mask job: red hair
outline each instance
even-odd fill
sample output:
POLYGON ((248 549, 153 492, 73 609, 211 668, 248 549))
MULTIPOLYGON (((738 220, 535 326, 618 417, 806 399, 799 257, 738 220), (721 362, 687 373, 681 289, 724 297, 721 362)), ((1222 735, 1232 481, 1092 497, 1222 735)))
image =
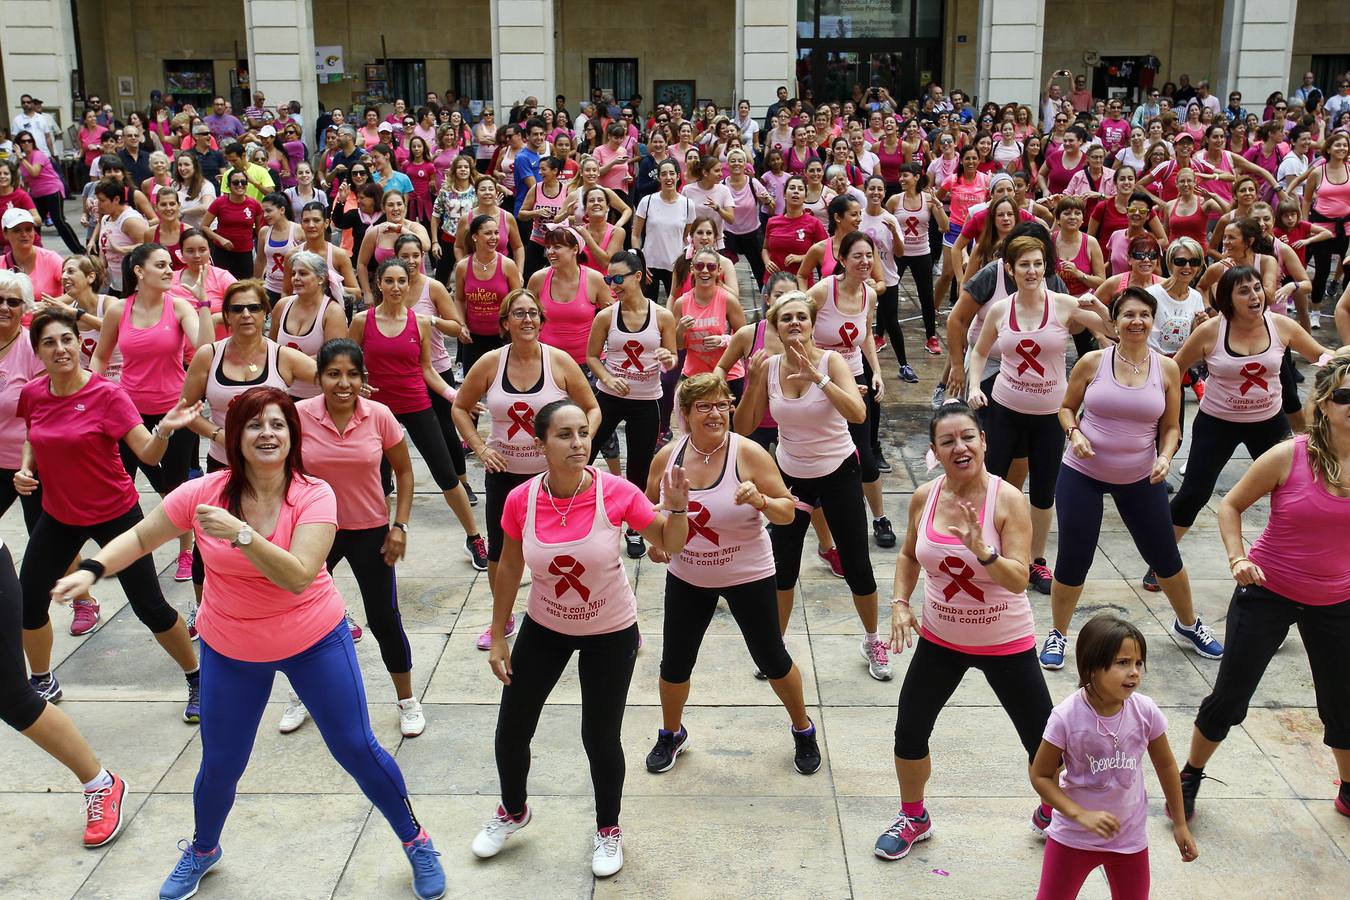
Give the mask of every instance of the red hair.
POLYGON ((242 432, 247 423, 260 415, 270 405, 277 405, 286 419, 290 442, 290 446, 285 462, 284 490, 288 491, 295 474, 308 475, 302 464, 301 447, 301 426, 294 402, 286 392, 274 387, 254 387, 237 396, 228 408, 225 427, 225 441, 229 473, 222 495, 228 511, 236 517, 242 517, 242 501, 246 493, 251 491, 247 476, 247 464, 242 453, 242 432))

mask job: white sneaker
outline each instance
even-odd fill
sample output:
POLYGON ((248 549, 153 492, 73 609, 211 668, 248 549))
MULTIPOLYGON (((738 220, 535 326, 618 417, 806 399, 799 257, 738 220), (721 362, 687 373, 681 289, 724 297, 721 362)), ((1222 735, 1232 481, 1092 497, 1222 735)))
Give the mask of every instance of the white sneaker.
POLYGON ((493 818, 489 819, 472 842, 472 851, 478 858, 490 858, 498 854, 509 837, 530 823, 532 816, 532 809, 527 805, 524 817, 518 823, 499 805, 493 818))
POLYGON ((289 695, 290 701, 284 711, 278 723, 279 731, 284 734, 289 734, 301 727, 308 717, 307 709, 292 690, 289 695))
POLYGON ((415 698, 408 698, 397 702, 400 718, 401 730, 404 737, 415 737, 422 734, 426 726, 426 722, 420 702, 415 698))
POLYGON ((1310 321, 1310 326, 1312 330, 1320 330, 1321 314, 1319 310, 1314 309, 1310 311, 1309 315, 1310 321))
POLYGON ((869 675, 878 681, 887 681, 892 679, 892 670, 887 646, 880 638, 871 640, 864 637, 860 649, 861 656, 867 661, 869 675))
POLYGON ((593 874, 597 877, 607 877, 616 874, 623 866, 622 831, 617 825, 597 832, 593 838, 594 846, 592 865, 593 874))

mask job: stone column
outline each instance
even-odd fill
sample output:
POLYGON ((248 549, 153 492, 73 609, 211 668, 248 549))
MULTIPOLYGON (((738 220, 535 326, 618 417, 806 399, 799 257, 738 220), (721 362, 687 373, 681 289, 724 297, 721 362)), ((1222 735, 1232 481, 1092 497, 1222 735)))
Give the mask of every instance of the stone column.
POLYGON ((556 94, 554 15, 553 0, 490 0, 493 77, 495 94, 493 101, 499 111, 497 121, 506 125, 506 113, 514 105, 528 96, 534 96, 542 107, 550 106, 556 94))
MULTIPOLYGON (((62 148, 66 129, 73 122, 71 74, 76 65, 73 25, 69 0, 0 0, 0 53, 3 59, 5 97, 10 107, 3 112, 7 121, 22 112, 19 101, 25 92, 44 101, 44 108, 58 123, 58 150, 62 148)), ((115 99, 115 85, 104 96, 115 99)))
POLYGON ((1297 12, 1297 0, 1226 0, 1220 38, 1219 68, 1212 82, 1213 92, 1225 105, 1229 91, 1237 90, 1243 94, 1243 105, 1249 109, 1255 104, 1259 109, 1271 92, 1289 90, 1294 25, 1297 12))
POLYGON ((736 102, 747 98, 751 104, 751 115, 758 120, 762 120, 768 107, 776 101, 777 86, 786 85, 790 96, 796 96, 795 69, 797 43, 796 30, 797 8, 794 0, 736 0, 736 102))
POLYGON ((1037 109, 1041 90, 1043 39, 1045 24, 1045 0, 980 0, 977 45, 977 107, 992 99, 1000 103, 1016 102, 1037 109))
POLYGON ((316 71, 312 7, 309 0, 243 0, 250 78, 250 93, 260 91, 265 95, 267 104, 272 107, 291 100, 297 100, 301 103, 306 139, 312 139, 314 124, 318 118, 318 88, 316 71))

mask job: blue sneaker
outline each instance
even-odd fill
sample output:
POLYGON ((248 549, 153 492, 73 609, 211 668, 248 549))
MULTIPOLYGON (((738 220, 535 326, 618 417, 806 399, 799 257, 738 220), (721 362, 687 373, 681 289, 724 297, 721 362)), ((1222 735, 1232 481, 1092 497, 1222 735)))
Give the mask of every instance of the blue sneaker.
POLYGON ((208 854, 201 854, 195 851, 190 841, 182 840, 177 844, 182 854, 178 862, 160 889, 159 900, 186 900, 197 893, 201 879, 207 871, 219 861, 222 855, 222 848, 218 846, 208 854))
POLYGON ((1200 656, 1211 659, 1221 659, 1223 654, 1223 646, 1214 636, 1210 629, 1197 618, 1193 626, 1189 629, 1181 625, 1179 620, 1174 619, 1172 630, 1179 637, 1183 638, 1188 645, 1200 656))
POLYGON ((887 860, 898 860, 907 855, 915 843, 928 839, 934 834, 929 813, 925 810, 923 816, 917 819, 908 817, 901 813, 892 824, 877 840, 874 847, 875 856, 887 860))
POLYGON ((421 900, 436 900, 444 895, 446 886, 445 874, 439 859, 440 854, 435 849, 428 835, 423 829, 412 842, 404 844, 403 848, 412 867, 414 895, 421 900))
POLYGON ((1052 628, 1046 638, 1039 659, 1043 668, 1049 670, 1061 670, 1064 666, 1066 639, 1064 635, 1052 628))
POLYGON ((201 699, 200 678, 198 672, 198 677, 191 677, 187 678, 188 690, 188 699, 182 715, 183 722, 190 724, 200 724, 201 710, 201 699))

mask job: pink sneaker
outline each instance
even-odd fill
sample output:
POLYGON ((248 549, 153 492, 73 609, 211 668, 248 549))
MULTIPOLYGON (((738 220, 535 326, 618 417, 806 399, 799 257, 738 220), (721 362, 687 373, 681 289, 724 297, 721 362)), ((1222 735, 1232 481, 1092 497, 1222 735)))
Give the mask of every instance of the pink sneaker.
POLYGON ((828 551, 818 551, 818 556, 826 562, 834 576, 843 579, 845 575, 838 552, 837 547, 831 547, 828 551))
POLYGON ((80 636, 90 633, 97 627, 100 617, 100 606, 96 600, 83 601, 77 599, 73 604, 73 617, 70 627, 70 634, 74 636, 80 636))
MULTIPOLYGON (((492 637, 492 630, 490 625, 479 637, 476 642, 477 649, 487 651, 491 649, 492 637)), ((516 620, 513 613, 508 620, 505 633, 508 637, 514 633, 516 625, 516 620)))
POLYGON ((191 550, 178 554, 177 559, 176 570, 174 576, 175 582, 186 582, 192 580, 192 555, 191 550))

